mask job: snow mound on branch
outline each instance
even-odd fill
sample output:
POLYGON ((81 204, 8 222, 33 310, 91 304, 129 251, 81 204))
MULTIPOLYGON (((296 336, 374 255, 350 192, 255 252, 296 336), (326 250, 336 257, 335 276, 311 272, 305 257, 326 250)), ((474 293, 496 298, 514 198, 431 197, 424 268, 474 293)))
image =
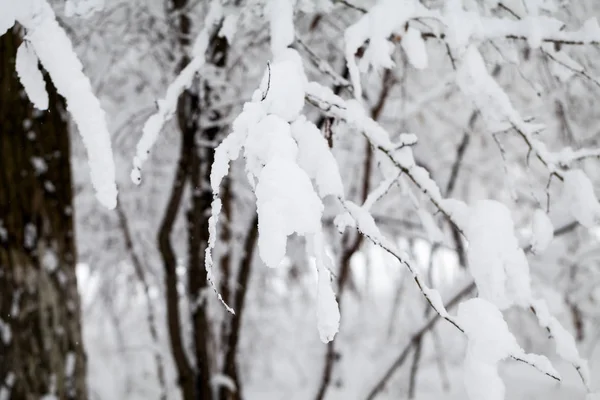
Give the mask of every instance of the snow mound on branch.
POLYGON ((514 233, 514 226, 510 212, 502 203, 490 200, 482 200, 472 206, 466 233, 469 242, 468 253, 469 267, 479 290, 481 297, 489 301, 502 310, 515 304, 526 307, 532 297, 530 285, 529 265, 514 233))
POLYGON ((262 170, 259 177, 256 192, 259 221, 259 236, 258 243, 260 256, 267 266, 276 267, 280 264, 286 253, 287 237, 294 233, 304 235, 317 232, 321 229, 321 217, 323 210, 323 204, 316 194, 306 173, 293 161, 277 157, 267 164, 262 170))
POLYGON ((93 93, 90 81, 83 72, 83 68, 66 33, 58 23, 51 6, 46 0, 24 0, 18 1, 0 0, 0 34, 4 34, 16 20, 26 29, 26 46, 19 49, 17 70, 28 94, 37 107, 47 106, 47 95, 42 94, 42 82, 39 74, 33 71, 36 56, 49 75, 58 93, 65 98, 68 110, 71 114, 77 126, 87 151, 90 168, 91 180, 96 192, 97 199, 109 209, 115 208, 117 203, 117 190, 115 180, 115 169, 111 145, 111 137, 108 129, 104 112, 99 101, 93 93))
POLYGON ((461 303, 458 309, 457 318, 468 338, 468 344, 464 367, 464 384, 469 400, 503 400, 505 395, 505 386, 498 373, 498 363, 511 356, 519 358, 533 364, 542 371, 557 376, 559 376, 546 357, 525 353, 509 330, 502 314, 493 304, 482 298, 474 298, 461 303))
MULTIPOLYGON (((290 124, 279 117, 275 115, 271 114, 262 119, 248 130, 248 134, 244 146, 245 150, 246 166, 250 178, 257 177, 260 173, 261 169, 277 156, 289 160, 294 160, 298 152, 297 144, 292 138, 290 124)), ((254 187, 254 181, 250 182, 254 187)))
POLYGON ((292 135, 298 145, 298 164, 316 184, 321 198, 329 195, 340 196, 344 195, 343 185, 339 171, 338 165, 329 148, 327 142, 317 127, 303 116, 300 116, 291 126, 292 135))
POLYGON ((253 100, 257 101, 262 99, 266 112, 270 114, 274 114, 280 117, 286 121, 291 122, 298 118, 301 113, 304 106, 305 91, 308 81, 305 75, 300 55, 294 49, 286 48, 275 55, 274 61, 267 70, 264 75, 260 86, 260 90, 255 93, 253 100))
POLYGON ((331 270, 333 266, 331 258, 325 251, 325 244, 322 231, 318 231, 307 239, 307 252, 309 256, 314 259, 317 270, 317 326, 321 341, 326 343, 332 340, 339 329, 340 319, 340 313, 337 301, 331 285, 331 270))

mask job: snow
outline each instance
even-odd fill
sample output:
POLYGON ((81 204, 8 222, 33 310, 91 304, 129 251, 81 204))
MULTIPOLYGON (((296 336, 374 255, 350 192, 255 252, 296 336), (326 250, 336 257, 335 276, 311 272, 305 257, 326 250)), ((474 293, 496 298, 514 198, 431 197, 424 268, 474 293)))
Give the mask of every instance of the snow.
POLYGON ((593 186, 588 176, 581 169, 571 169, 563 174, 563 196, 566 203, 571 214, 579 223, 588 228, 597 225, 600 215, 600 205, 594 191, 593 186))
POLYGON ((580 356, 573 335, 570 334, 555 317, 551 315, 546 304, 543 300, 533 300, 532 305, 536 316, 541 327, 546 328, 551 334, 556 346, 556 351, 559 356, 573 365, 577 370, 583 382, 588 389, 590 386, 590 374, 587 361, 580 356))
POLYGON ((261 97, 264 97, 263 103, 267 113, 276 115, 288 122, 291 122, 298 118, 301 113, 304 106, 305 88, 307 84, 307 79, 304 72, 300 55, 293 49, 286 48, 278 52, 269 68, 265 72, 260 88, 261 97))
POLYGON ((91 178, 98 200, 107 208, 112 209, 116 206, 117 192, 115 181, 115 171, 109 134, 104 113, 98 100, 93 93, 90 81, 83 72, 83 68, 65 32, 58 23, 51 7, 46 0, 26 0, 18 3, 3 1, 0 5, 4 15, 0 21, 0 33, 10 28, 10 22, 16 20, 26 28, 25 44, 19 48, 17 71, 28 94, 36 107, 43 108, 47 107, 47 94, 41 92, 46 85, 42 85, 41 74, 35 71, 37 67, 36 56, 48 73, 56 89, 67 100, 67 108, 73 117, 88 153, 91 178))
POLYGON ((403 49, 406 54, 411 65, 417 69, 425 69, 428 65, 428 59, 426 46, 419 30, 418 30, 410 26, 402 38, 401 43, 403 49))
POLYGON ((224 18, 222 26, 219 32, 219 36, 225 37, 228 43, 232 44, 237 30, 237 26, 239 19, 239 14, 229 14, 224 18))
MULTIPOLYGON (((512 356, 527 356, 518 344, 514 336, 509 330, 502 314, 493 304, 482 298, 474 298, 461 303, 458 309, 457 318, 468 338, 468 346, 464 369, 464 383, 466 391, 470 400, 479 400, 483 399, 498 400, 504 400, 505 386, 498 373, 498 362, 512 356)), ((550 362, 544 357, 535 355, 536 366, 543 369, 547 367, 552 374, 558 376, 557 372, 552 368, 550 362)))
POLYGON ((340 320, 340 313, 338 304, 334 293, 332 287, 331 269, 333 266, 332 260, 325 250, 325 244, 322 232, 319 230, 309 239, 311 243, 308 243, 307 249, 309 256, 314 257, 317 270, 317 326, 320 338, 323 343, 327 343, 331 341, 339 330, 340 320))
POLYGON ((0 13, 0 36, 6 33, 8 29, 12 28, 15 22, 15 13, 13 7, 12 9, 13 4, 11 4, 14 0, 0 0, 0 10, 2 10, 2 13, 0 13))
POLYGON ((216 149, 210 177, 213 193, 218 193, 221 180, 228 174, 230 162, 237 159, 246 141, 249 130, 257 124, 265 115, 264 109, 260 103, 247 102, 244 106, 243 110, 233 123, 233 130, 221 143, 216 149))
POLYGON ((287 49, 287 47, 293 43, 294 39, 294 28, 293 17, 295 0, 270 0, 267 5, 268 9, 268 14, 270 26, 271 40, 271 45, 272 53, 276 56, 287 49))
POLYGON ((30 158, 30 160, 33 167, 35 171, 35 174, 38 175, 38 176, 47 172, 48 168, 46 161, 43 158, 35 156, 30 158))
POLYGON ((374 204, 384 196, 398 180, 399 176, 396 172, 396 175, 390 178, 384 180, 372 191, 368 195, 363 205, 363 209, 370 210, 374 205, 374 204))
POLYGON ((554 235, 554 229, 549 217, 542 209, 536 209, 534 212, 532 222, 532 227, 531 248, 534 253, 538 254, 544 251, 549 245, 553 239, 554 235))
POLYGON ((16 379, 15 375, 13 372, 9 371, 6 376, 5 380, 4 381, 0 387, 0 400, 10 400, 11 395, 11 391, 16 379))
POLYGON ((15 67, 19 78, 30 100, 37 109, 42 110, 47 110, 49 101, 45 87, 45 82, 42 74, 38 66, 38 58, 33 50, 25 40, 19 47, 17 51, 15 67))
MULTIPOLYGON (((246 170, 252 178, 259 177, 261 168, 277 157, 281 157, 290 160, 296 159, 298 148, 296 143, 291 136, 291 128, 289 124, 278 116, 271 114, 262 119, 254 126, 250 128, 244 146, 244 154, 246 161, 246 170)), ((254 181, 250 182, 254 187, 254 181)))
POLYGON ((256 188, 256 193, 259 222, 259 232, 258 245, 261 258, 267 266, 276 267, 280 264, 286 253, 287 237, 295 232, 301 235, 313 234, 320 230, 320 223, 323 210, 323 205, 314 190, 308 176, 293 160, 287 160, 281 157, 277 157, 266 165, 261 171, 256 188))
POLYGON ((327 142, 317 127, 303 116, 300 116, 291 126, 291 133, 298 146, 298 164, 316 184, 319 194, 321 198, 331 195, 338 197, 344 195, 344 189, 337 162, 328 146, 327 142))
POLYGON ((514 226, 510 212, 502 203, 490 200, 481 200, 472 206, 466 233, 469 244, 467 252, 470 271, 477 285, 481 297, 489 301, 500 309, 503 310, 515 304, 525 307, 529 304, 532 295, 530 285, 529 266, 523 251, 520 247, 514 233, 514 226))

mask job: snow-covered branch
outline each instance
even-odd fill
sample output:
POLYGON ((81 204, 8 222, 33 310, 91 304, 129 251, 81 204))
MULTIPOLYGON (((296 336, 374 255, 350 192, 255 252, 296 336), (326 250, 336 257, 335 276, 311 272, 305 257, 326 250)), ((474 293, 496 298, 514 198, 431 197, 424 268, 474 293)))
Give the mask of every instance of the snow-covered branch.
POLYGON ((43 109, 47 106, 47 96, 41 74, 37 68, 37 59, 48 73, 57 90, 66 100, 68 110, 73 117, 88 153, 91 178, 98 200, 109 209, 115 208, 117 200, 117 192, 110 134, 107 127, 105 115, 99 101, 93 93, 90 81, 83 72, 83 68, 64 29, 60 26, 50 5, 46 0, 23 0, 18 2, 4 0, 0 2, 1 15, 0 20, 0 36, 17 22, 25 28, 25 42, 20 46, 17 56, 17 67, 20 78, 30 99, 36 107, 43 109))

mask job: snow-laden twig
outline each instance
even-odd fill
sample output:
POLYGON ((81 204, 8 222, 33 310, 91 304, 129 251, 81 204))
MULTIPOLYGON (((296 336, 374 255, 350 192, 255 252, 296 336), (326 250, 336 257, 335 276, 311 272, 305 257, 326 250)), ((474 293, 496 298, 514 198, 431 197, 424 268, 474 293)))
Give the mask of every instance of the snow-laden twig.
POLYGON ((177 108, 178 99, 183 92, 191 87, 195 77, 201 70, 206 62, 206 52, 208 48, 211 37, 219 30, 224 18, 221 6, 218 2, 212 1, 211 8, 205 19, 205 26, 197 37, 193 49, 194 56, 188 65, 186 65, 175 79, 169 86, 163 99, 157 100, 157 112, 148 118, 143 128, 142 136, 138 142, 136 149, 136 154, 133 159, 133 168, 131 172, 131 178, 133 182, 137 184, 141 183, 141 170, 144 163, 147 159, 153 146, 158 139, 158 137, 165 123, 169 121, 173 116, 177 108))

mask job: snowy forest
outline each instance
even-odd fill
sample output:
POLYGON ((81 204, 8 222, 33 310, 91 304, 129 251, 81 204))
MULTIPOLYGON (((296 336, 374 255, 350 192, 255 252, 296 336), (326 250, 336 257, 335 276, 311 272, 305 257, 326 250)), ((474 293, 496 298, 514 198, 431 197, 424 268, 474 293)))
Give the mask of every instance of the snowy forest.
POLYGON ((593 0, 0 0, 0 400, 394 400, 600 400, 600 203, 595 191, 600 185, 600 2, 593 0))

